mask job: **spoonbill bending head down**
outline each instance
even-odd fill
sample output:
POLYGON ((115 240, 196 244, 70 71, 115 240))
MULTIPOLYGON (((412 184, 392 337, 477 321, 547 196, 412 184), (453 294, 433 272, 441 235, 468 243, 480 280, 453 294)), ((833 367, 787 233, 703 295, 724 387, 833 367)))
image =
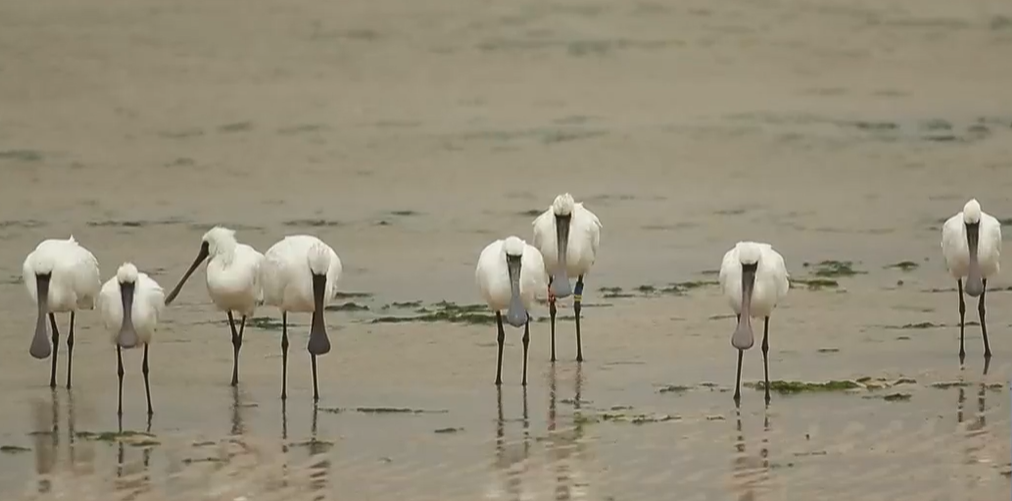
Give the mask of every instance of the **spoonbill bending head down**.
POLYGON ((514 327, 524 326, 523 344, 524 352, 522 385, 527 386, 527 366, 529 339, 529 311, 536 302, 536 292, 547 287, 544 261, 539 250, 514 235, 502 240, 497 240, 486 246, 480 254, 476 270, 476 282, 483 298, 495 313, 498 326, 498 355, 495 385, 502 385, 501 374, 504 342, 505 338, 502 310, 506 310, 506 322, 514 327))
POLYGON ((964 329, 965 307, 963 295, 964 289, 962 279, 966 279, 965 293, 972 297, 979 297, 978 310, 985 352, 985 359, 989 359, 991 355, 985 321, 985 299, 987 279, 998 274, 1001 248, 1001 230, 999 221, 981 210, 980 204, 974 198, 965 204, 962 211, 949 218, 943 225, 941 245, 943 255, 949 272, 957 281, 959 300, 960 326, 960 348, 959 355, 961 364, 965 358, 964 341, 964 329))
POLYGON ((287 399, 287 356, 289 344, 287 332, 287 312, 313 313, 307 349, 311 355, 313 377, 314 401, 319 401, 316 356, 328 353, 331 348, 324 321, 324 307, 336 297, 338 281, 342 272, 342 263, 332 248, 314 236, 297 235, 286 237, 267 250, 261 269, 265 304, 278 307, 282 315, 283 327, 281 345, 283 356, 282 399, 287 399))
POLYGON ((601 223, 597 216, 584 207, 582 203, 576 203, 570 194, 566 193, 556 197, 552 205, 533 221, 534 232, 533 241, 543 256, 549 277, 549 307, 551 326, 551 361, 556 361, 555 344, 555 336, 556 300, 573 294, 577 344, 577 361, 583 362, 580 320, 582 293, 584 286, 584 275, 588 273, 595 262, 600 241, 601 223), (571 289, 569 276, 577 276, 575 289, 571 289))
POLYGON ((30 296, 37 306, 37 324, 29 352, 35 359, 44 359, 52 355, 50 387, 56 388, 57 359, 59 336, 55 313, 70 312, 70 319, 68 336, 67 389, 71 388, 75 316, 76 310, 93 310, 101 285, 99 266, 94 255, 75 241, 72 235, 68 240, 50 239, 44 240, 28 255, 23 264, 23 280, 30 296), (52 330, 52 346, 47 335, 46 315, 52 330))
POLYGON ((123 370, 122 349, 131 349, 142 343, 144 347, 142 367, 147 399, 148 415, 153 415, 149 381, 148 349, 165 303, 165 296, 162 287, 145 273, 139 272, 135 265, 128 262, 119 267, 116 275, 107 281, 102 287, 99 296, 100 312, 105 328, 112 336, 112 342, 116 344, 118 364, 119 396, 118 415, 122 416, 123 370))
POLYGON ((230 326, 234 357, 231 385, 235 387, 238 383, 238 360, 244 333, 244 328, 247 317, 252 317, 257 305, 263 301, 263 294, 260 282, 260 271, 264 256, 249 245, 238 243, 234 236, 236 231, 218 225, 205 233, 196 259, 167 297, 165 302, 168 306, 174 301, 184 284, 200 264, 209 257, 206 272, 206 281, 208 293, 217 309, 225 312, 230 326), (242 316, 238 330, 234 324, 233 311, 242 316))
POLYGON ((764 318, 764 331, 761 349, 763 354, 765 383, 765 402, 770 403, 768 364, 768 340, 769 318, 779 301, 785 297, 789 288, 789 276, 782 256, 767 243, 739 242, 724 255, 719 274, 719 280, 722 291, 732 309, 738 315, 737 326, 731 338, 731 345, 738 350, 735 402, 740 402, 740 386, 743 353, 754 345, 754 339, 751 318, 764 318))

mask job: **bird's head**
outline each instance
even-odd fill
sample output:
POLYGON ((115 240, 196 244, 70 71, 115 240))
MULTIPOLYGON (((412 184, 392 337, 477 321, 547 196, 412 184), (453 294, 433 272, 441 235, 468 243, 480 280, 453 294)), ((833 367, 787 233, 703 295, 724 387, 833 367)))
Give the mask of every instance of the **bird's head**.
POLYGON ((742 266, 753 266, 758 264, 761 256, 761 251, 755 243, 751 242, 740 242, 737 244, 739 261, 742 266))
POLYGON ((507 257, 512 257, 516 258, 522 256, 525 246, 525 242, 517 236, 511 236, 505 239, 503 246, 504 251, 507 257))
POLYGON ((117 281, 121 284, 135 284, 138 278, 138 270, 134 264, 128 262, 122 264, 117 271, 117 281))
POLYGON ((573 212, 575 203, 573 197, 568 193, 563 193, 565 194, 558 195, 553 202, 552 207, 553 213, 557 216, 570 216, 573 212))
POLYGON ((976 199, 972 199, 966 203, 963 209, 963 219, 965 224, 976 224, 980 222, 981 216, 981 209, 980 205, 976 199))
POLYGON ((237 243, 234 230, 221 226, 215 226, 206 232, 202 238, 202 246, 206 246, 208 255, 213 256, 217 254, 234 248, 237 243))

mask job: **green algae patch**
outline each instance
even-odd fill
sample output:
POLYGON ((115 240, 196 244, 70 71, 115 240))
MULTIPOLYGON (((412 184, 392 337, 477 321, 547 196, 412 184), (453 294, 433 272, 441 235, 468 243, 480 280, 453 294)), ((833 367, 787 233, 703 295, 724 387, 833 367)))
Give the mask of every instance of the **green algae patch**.
POLYGON ((0 447, 0 453, 11 454, 17 454, 31 451, 31 449, 23 447, 12 445, 4 445, 0 447))
POLYGON ((835 280, 824 278, 810 278, 806 279, 798 278, 789 278, 792 287, 799 285, 805 286, 806 289, 810 291, 816 291, 831 288, 835 288, 839 287, 839 283, 835 280))
POLYGON ((949 381, 947 382, 936 382, 931 384, 931 388, 942 389, 948 389, 958 387, 967 387, 971 385, 967 382, 959 381, 949 381))
POLYGON ((872 395, 862 397, 868 399, 879 399, 883 400, 887 402, 904 402, 909 401, 912 397, 912 395, 907 393, 889 393, 891 394, 879 395, 872 395))
POLYGON ((414 306, 413 314, 404 316, 384 316, 373 319, 371 323, 398 323, 421 322, 441 322, 486 325, 495 323, 495 317, 485 304, 477 304, 459 305, 451 302, 441 301, 427 306, 414 306))
POLYGON ((325 309, 327 311, 368 311, 369 307, 365 305, 361 305, 354 302, 347 302, 342 304, 326 306, 325 309))
POLYGON ((664 387, 663 387, 658 390, 659 393, 683 393, 688 391, 692 388, 688 386, 678 385, 669 385, 664 387))
POLYGON ((251 327, 263 330, 270 330, 279 331, 283 330, 283 322, 279 319, 268 317, 255 317, 247 319, 247 325, 251 327))
POLYGON ((75 437, 83 440, 107 442, 109 443, 120 442, 126 443, 136 447, 152 447, 160 444, 151 433, 126 430, 124 431, 111 431, 99 432, 81 431, 75 433, 75 437))
POLYGON ((464 428, 454 427, 448 427, 446 428, 442 428, 434 430, 434 433, 439 434, 452 434, 464 431, 464 428))
POLYGON ((906 272, 912 271, 920 267, 918 263, 911 261, 902 261, 897 263, 886 266, 885 269, 897 269, 906 272))
MULTIPOLYGON (((770 391, 782 394, 794 394, 810 392, 822 392, 845 391, 862 388, 857 382, 848 380, 832 380, 827 382, 821 383, 775 380, 770 382, 770 391)), ((762 381, 754 383, 745 383, 744 386, 760 390, 765 390, 765 383, 762 381)))
POLYGON ((680 420, 680 416, 665 414, 633 414, 609 412, 605 412, 598 416, 601 421, 624 423, 629 423, 637 425, 652 423, 656 423, 680 420))
POLYGON ((634 294, 622 291, 624 290, 620 287, 602 287, 599 289, 602 293, 602 298, 629 298, 634 297, 634 294))
POLYGON ((814 267, 813 275, 817 277, 847 277, 867 273, 863 271, 854 270, 854 263, 851 261, 824 260, 818 263, 803 263, 803 267, 814 267))

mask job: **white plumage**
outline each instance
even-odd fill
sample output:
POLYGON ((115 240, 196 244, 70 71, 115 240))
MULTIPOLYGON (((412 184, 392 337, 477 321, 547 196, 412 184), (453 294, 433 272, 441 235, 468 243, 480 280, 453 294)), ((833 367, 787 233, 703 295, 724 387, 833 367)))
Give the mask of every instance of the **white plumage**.
POLYGON ((954 279, 966 278, 969 272, 970 258, 966 224, 979 223, 979 236, 977 246, 977 258, 982 278, 986 279, 997 275, 1000 270, 1000 256, 1002 239, 1000 222, 992 216, 982 211, 977 200, 969 200, 963 210, 947 219, 942 228, 941 247, 947 269, 954 279))
POLYGON ((265 304, 278 307, 282 312, 313 312, 315 308, 313 295, 312 272, 325 273, 327 278, 326 282, 325 305, 329 304, 336 296, 338 289, 338 283, 343 270, 341 260, 332 248, 315 237, 307 235, 286 236, 267 250, 262 268, 262 284, 265 304), (311 263, 316 267, 313 271, 310 267, 311 263))
POLYGON ((964 338, 965 324, 964 278, 966 294, 972 297, 979 297, 978 308, 986 359, 991 357, 985 319, 985 306, 986 284, 988 279, 997 275, 1000 271, 1001 231, 1000 222, 992 216, 982 211, 979 202, 975 199, 970 199, 964 206, 963 210, 947 219, 942 228, 941 250, 950 275, 957 280, 957 289, 959 297, 960 329, 960 362, 965 358, 964 338))
POLYGON ((737 326, 731 338, 731 345, 738 350, 735 401, 740 401, 740 388, 741 370, 744 350, 750 349, 754 344, 754 337, 751 322, 751 318, 763 318, 764 329, 762 347, 765 382, 765 398, 767 405, 770 401, 768 363, 768 332, 769 318, 778 304, 786 295, 789 289, 789 276, 783 257, 768 244, 747 241, 738 243, 724 255, 719 274, 719 281, 722 292, 732 310, 738 315, 737 326))
POLYGON ((477 284, 482 297, 493 311, 501 312, 509 307, 512 293, 509 272, 506 259, 506 242, 512 244, 512 253, 521 255, 521 264, 519 282, 519 292, 522 305, 529 311, 536 303, 536 294, 547 287, 547 278, 544 261, 541 253, 537 249, 517 237, 510 237, 492 242, 484 248, 479 257, 475 275, 477 284))
POLYGON ((224 311, 233 311, 248 317, 253 315, 258 304, 263 303, 263 293, 260 281, 260 269, 265 256, 249 245, 236 242, 234 235, 235 231, 217 226, 204 235, 204 240, 209 242, 209 258, 206 273, 206 282, 209 295, 218 309, 224 311))
POLYGON ((122 395, 124 371, 122 357, 122 349, 129 349, 143 344, 143 354, 142 371, 146 389, 148 416, 153 414, 150 391, 148 358, 149 346, 165 305, 165 295, 161 286, 131 263, 127 262, 119 267, 116 275, 108 280, 102 287, 98 300, 99 308, 103 323, 117 349, 117 372, 119 383, 118 414, 122 416, 122 395))
POLYGON ((719 273, 719 280, 722 292, 732 310, 737 314, 741 314, 742 300, 742 264, 758 263, 751 301, 751 318, 763 318, 771 315, 779 301, 785 297, 789 288, 789 277, 783 257, 768 244, 752 242, 738 242, 736 246, 725 253, 719 273))
POLYGON ((287 399, 287 352, 288 348, 287 323, 287 312, 312 313, 310 333, 307 348, 311 355, 315 401, 319 400, 316 357, 328 353, 331 348, 323 316, 324 308, 337 297, 338 283, 342 273, 342 262, 332 248, 314 236, 297 235, 286 237, 267 250, 261 269, 261 282, 263 287, 265 304, 278 307, 282 314, 282 338, 283 366, 282 399, 287 399))
POLYGON ((202 237, 200 251, 190 267, 166 298, 166 304, 172 303, 190 276, 205 259, 209 258, 206 270, 206 285, 209 296, 217 309, 226 313, 231 332, 234 355, 232 386, 238 385, 238 360, 243 338, 246 319, 254 314, 256 307, 263 302, 263 291, 261 283, 261 268, 265 257, 249 245, 238 243, 235 237, 235 231, 221 226, 216 226, 205 233, 202 237), (233 311, 241 315, 240 326, 236 329, 233 311))
POLYGON ((527 362, 528 356, 530 311, 536 302, 536 294, 547 287, 544 261, 539 250, 515 236, 511 236, 505 239, 494 241, 483 249, 479 257, 475 273, 476 282, 483 299, 495 313, 498 331, 498 351, 496 385, 501 385, 502 360, 505 337, 503 322, 504 315, 508 324, 516 327, 524 326, 524 334, 522 339, 524 352, 522 385, 527 385, 527 362))
POLYGON ((577 344, 577 361, 583 361, 580 317, 584 277, 595 263, 600 241, 601 222, 596 215, 584 207, 583 203, 577 203, 568 192, 556 197, 550 207, 532 222, 534 228, 533 243, 542 253, 549 278, 549 304, 551 339, 551 361, 556 361, 555 334, 556 300, 574 294, 574 310, 577 344), (570 286, 570 277, 577 277, 575 289, 570 286))
POLYGON ((67 387, 71 388, 75 313, 79 310, 93 310, 101 285, 99 265, 93 254, 79 244, 71 235, 67 240, 47 239, 40 243, 26 258, 23 264, 23 280, 30 297, 37 307, 38 314, 35 334, 31 346, 30 353, 34 358, 43 359, 53 355, 50 386, 55 388, 58 343, 59 339, 54 313, 71 312, 68 339, 68 364, 67 387), (46 321, 47 314, 53 328, 51 346, 49 338, 49 326, 46 321), (40 290, 45 295, 40 298, 40 290))
MULTIPOLYGON (((551 206, 533 221, 533 244, 542 254, 547 272, 554 276, 559 269, 559 256, 556 215, 564 216, 570 215, 568 238, 565 255, 567 277, 577 277, 588 274, 595 262, 600 242, 602 224, 596 215, 584 207, 583 203, 575 202, 569 193, 558 196, 551 206)), ((556 294, 561 299, 569 295, 556 294)))
MULTIPOLYGON (((133 295, 131 299, 131 320, 139 344, 148 345, 151 341, 164 307, 165 294, 163 288, 147 274, 139 271, 133 263, 125 263, 119 267, 116 275, 104 283, 99 294, 98 305, 103 324, 112 341, 116 345, 123 325, 124 307, 121 291, 121 284, 133 284, 133 295)), ((119 345, 124 348, 132 348, 137 345, 119 345)))
POLYGON ((54 313, 93 309, 101 284, 98 261, 91 252, 86 249, 71 236, 67 240, 53 239, 44 240, 28 255, 23 264, 23 280, 27 290, 34 303, 38 304, 36 274, 52 273, 48 293, 48 311, 54 313))

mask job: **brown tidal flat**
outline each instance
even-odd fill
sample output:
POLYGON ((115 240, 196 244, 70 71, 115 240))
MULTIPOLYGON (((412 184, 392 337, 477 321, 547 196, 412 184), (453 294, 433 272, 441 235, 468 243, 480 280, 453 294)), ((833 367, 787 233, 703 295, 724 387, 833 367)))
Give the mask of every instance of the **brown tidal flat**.
MULTIPOLYGON (((957 294, 939 255, 940 224, 972 197, 1007 226, 1012 220, 1012 4, 995 0, 777 1, 364 1, 0 1, 0 336, 0 491, 5 499, 355 499, 370 500, 579 499, 608 500, 726 499, 1003 500, 1010 490, 1011 281, 1004 275, 988 282, 988 325, 994 357, 985 376, 979 326, 967 326, 967 365, 958 367, 957 294), (35 313, 20 278, 23 259, 41 239, 73 235, 100 260, 104 280, 128 259, 170 288, 192 259, 203 231, 224 223, 261 252, 286 234, 312 233, 332 245, 345 263, 344 296, 326 315, 334 350, 320 360, 321 402, 314 410, 306 343, 309 315, 295 315, 287 407, 280 402, 279 314, 263 307, 247 327, 238 390, 229 387, 232 354, 225 316, 211 308, 199 274, 167 312, 150 352, 154 418, 147 423, 139 352, 128 352, 123 423, 116 421, 116 355, 95 311, 79 314, 72 390, 48 388, 49 363, 28 356, 35 313), (520 387, 520 331, 509 330, 502 390, 494 387, 495 334, 474 286, 474 266, 483 244, 510 234, 530 238, 532 217, 565 190, 586 203, 604 222, 600 256, 587 281, 583 314, 585 364, 576 365, 571 302, 562 302, 557 364, 549 364, 547 307, 535 311, 528 389, 520 387), (723 253, 742 238, 772 242, 786 259, 794 286, 771 320, 771 378, 779 382, 768 410, 754 384, 744 390, 740 412, 732 405, 735 353, 728 343, 734 322, 713 281, 723 253)), ((743 380, 753 384, 763 376, 757 348, 746 354, 743 380)), ((61 346, 59 383, 65 382, 66 346, 61 346)))

